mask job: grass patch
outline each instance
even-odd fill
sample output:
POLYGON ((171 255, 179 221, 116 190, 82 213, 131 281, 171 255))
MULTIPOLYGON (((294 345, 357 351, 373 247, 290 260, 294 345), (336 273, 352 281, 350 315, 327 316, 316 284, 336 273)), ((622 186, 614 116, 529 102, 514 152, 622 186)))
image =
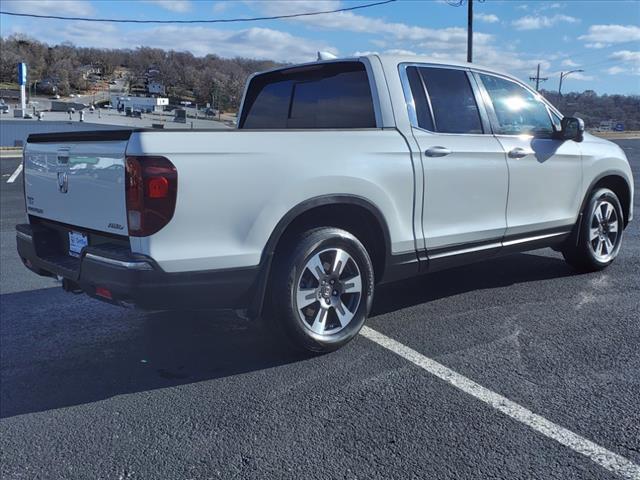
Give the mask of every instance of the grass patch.
POLYGON ((16 83, 4 82, 0 82, 0 89, 15 90, 20 90, 20 86, 16 83))

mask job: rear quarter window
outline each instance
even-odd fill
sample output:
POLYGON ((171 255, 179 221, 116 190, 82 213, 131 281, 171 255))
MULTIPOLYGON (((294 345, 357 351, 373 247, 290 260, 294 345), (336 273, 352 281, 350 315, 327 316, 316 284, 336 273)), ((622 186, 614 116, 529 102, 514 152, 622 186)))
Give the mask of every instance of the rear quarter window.
POLYGON ((289 128, 308 129, 331 128, 376 128, 376 123, 372 95, 366 70, 362 62, 336 62, 295 68, 259 75, 253 78, 248 89, 240 122, 240 129, 284 129, 289 128))

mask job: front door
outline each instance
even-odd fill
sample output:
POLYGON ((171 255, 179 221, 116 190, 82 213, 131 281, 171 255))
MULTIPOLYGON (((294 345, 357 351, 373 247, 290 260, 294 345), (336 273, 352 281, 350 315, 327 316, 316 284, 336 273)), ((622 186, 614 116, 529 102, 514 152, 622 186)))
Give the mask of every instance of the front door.
POLYGON ((576 221, 581 201, 582 165, 579 144, 571 140, 565 141, 554 138, 553 115, 537 94, 506 78, 487 74, 478 74, 478 79, 484 87, 488 96, 487 102, 496 137, 506 152, 509 171, 509 192, 507 206, 507 239, 529 234, 562 233, 570 230, 576 221))

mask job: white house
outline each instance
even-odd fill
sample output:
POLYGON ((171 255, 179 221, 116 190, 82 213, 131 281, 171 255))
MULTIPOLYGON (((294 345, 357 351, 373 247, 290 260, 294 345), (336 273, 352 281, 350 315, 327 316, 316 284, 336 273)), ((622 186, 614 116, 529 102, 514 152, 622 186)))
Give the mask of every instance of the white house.
POLYGON ((111 95, 111 103, 114 108, 125 108, 130 107, 134 110, 140 110, 143 112, 149 112, 162 110, 162 107, 169 104, 169 99, 165 97, 141 97, 131 96, 111 95))

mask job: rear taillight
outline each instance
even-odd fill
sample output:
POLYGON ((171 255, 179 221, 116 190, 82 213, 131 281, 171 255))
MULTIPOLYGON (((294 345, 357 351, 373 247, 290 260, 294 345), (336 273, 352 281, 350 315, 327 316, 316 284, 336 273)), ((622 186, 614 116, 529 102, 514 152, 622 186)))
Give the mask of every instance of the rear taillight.
POLYGON ((177 171, 174 165, 166 158, 156 156, 126 157, 126 199, 129 235, 139 237, 152 235, 164 227, 172 219, 175 209, 177 194, 177 171))

